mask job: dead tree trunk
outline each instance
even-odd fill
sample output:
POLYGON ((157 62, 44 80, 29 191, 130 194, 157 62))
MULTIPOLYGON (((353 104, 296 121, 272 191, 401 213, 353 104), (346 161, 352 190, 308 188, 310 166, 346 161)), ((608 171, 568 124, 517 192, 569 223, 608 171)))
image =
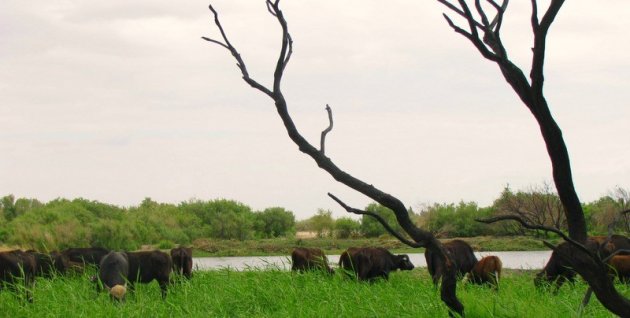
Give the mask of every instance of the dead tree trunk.
POLYGON ((560 128, 552 116, 543 93, 544 76, 543 69, 545 56, 546 36, 551 25, 565 0, 551 0, 548 8, 540 21, 538 17, 537 0, 531 0, 532 7, 531 24, 534 36, 533 55, 529 82, 519 67, 510 61, 500 38, 500 30, 503 16, 509 0, 503 0, 501 7, 493 0, 486 0, 487 5, 497 12, 492 22, 488 20, 485 10, 480 0, 474 0, 476 13, 479 18, 475 18, 466 0, 458 0, 459 7, 446 0, 437 0, 465 19, 468 25, 467 31, 458 26, 445 14, 445 18, 454 31, 466 37, 486 59, 493 61, 498 65, 505 79, 533 115, 537 122, 546 145, 547 152, 551 160, 553 179, 565 212, 569 234, 572 242, 568 249, 559 252, 573 265, 575 270, 587 281, 602 304, 613 313, 623 316, 630 316, 630 302, 617 292, 610 278, 606 273, 604 264, 596 255, 587 253, 583 247, 587 237, 586 224, 583 211, 573 183, 570 161, 567 148, 560 128), (480 37, 479 31, 484 34, 480 37))
MULTIPOLYGON (((238 52, 228 39, 218 18, 217 12, 210 6, 217 27, 221 34, 222 41, 203 37, 206 40, 219 45, 230 51, 236 60, 244 81, 254 88, 269 96, 274 102, 279 115, 291 140, 298 146, 300 151, 310 156, 320 168, 326 171, 337 181, 367 196, 394 211, 398 223, 414 242, 403 240, 406 244, 415 247, 424 247, 435 252, 440 258, 447 270, 442 280, 441 291, 441 298, 449 308, 449 313, 455 313, 463 317, 464 310, 463 306, 456 296, 456 274, 451 262, 440 243, 433 234, 417 227, 412 223, 405 205, 397 198, 353 176, 337 166, 324 152, 324 143, 326 134, 332 129, 332 111, 327 107, 330 124, 328 128, 322 132, 321 143, 321 149, 317 149, 301 135, 290 116, 285 98, 281 90, 281 83, 284 71, 292 55, 292 40, 288 30, 287 22, 279 6, 279 0, 266 0, 268 11, 276 18, 282 29, 282 43, 274 74, 273 88, 267 88, 251 78, 243 60, 238 52)), ((404 237, 392 230, 382 218, 381 223, 397 237, 403 239, 404 237)), ((360 211, 349 208, 355 212, 360 211)), ((337 202, 342 203, 338 198, 337 202)))

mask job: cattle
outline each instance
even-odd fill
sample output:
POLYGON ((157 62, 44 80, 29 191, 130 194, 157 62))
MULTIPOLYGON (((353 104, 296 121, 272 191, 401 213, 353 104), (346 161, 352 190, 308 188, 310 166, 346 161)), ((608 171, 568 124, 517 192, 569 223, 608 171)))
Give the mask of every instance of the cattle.
POLYGON ((29 302, 33 302, 32 290, 34 281, 34 277, 36 269, 36 263, 33 255, 20 250, 14 250, 12 251, 0 252, 0 287, 10 286, 16 293, 19 290, 18 285, 23 281, 26 299, 29 302))
POLYGON ((291 255, 292 263, 292 271, 298 271, 319 270, 327 272, 333 275, 334 271, 328 264, 328 260, 326 256, 322 250, 317 248, 308 248, 298 247, 293 250, 291 255))
POLYGON ((344 252, 340 258, 340 267, 353 271, 358 279, 364 281, 372 281, 380 277, 385 279, 389 279, 389 273, 396 270, 411 270, 415 267, 410 261, 408 255, 404 254, 400 255, 394 255, 385 248, 369 247, 364 248, 350 248, 344 252))
POLYGON ((192 275, 192 248, 186 248, 181 246, 176 248, 171 249, 170 253, 173 264, 173 268, 174 272, 187 278, 190 279, 192 275))
POLYGON ((110 250, 100 247, 91 247, 87 248, 68 248, 61 253, 66 256, 70 262, 75 263, 87 265, 90 264, 95 266, 99 265, 102 258, 110 252, 110 250))
POLYGON ((354 264, 352 258, 361 248, 355 247, 351 247, 341 253, 339 260, 339 267, 348 270, 354 271, 354 264))
POLYGON ((135 283, 148 283, 154 280, 156 280, 160 286, 162 298, 166 298, 167 289, 169 282, 170 274, 172 270, 172 261, 170 255, 155 249, 154 251, 149 251, 127 252, 126 254, 129 265, 129 273, 128 278, 130 290, 133 290, 135 283))
POLYGON ((620 282, 629 283, 630 281, 630 255, 614 255, 608 262, 609 267, 612 274, 619 278, 620 282))
POLYGON ((41 277, 50 278, 57 274, 64 274, 69 267, 70 267, 70 263, 67 257, 61 253, 57 252, 53 252, 48 254, 37 252, 33 250, 30 250, 26 252, 34 256, 36 267, 35 275, 41 277))
MULTIPOLYGON (((621 250, 625 250, 630 251, 630 240, 628 237, 621 235, 612 235, 609 241, 606 236, 594 236, 590 238, 594 240, 601 246, 599 246, 602 252, 600 253, 602 258, 604 258, 608 256, 616 251, 621 250), (601 247, 606 242, 605 246, 601 247)), ((630 252, 625 252, 623 251, 618 254, 621 255, 626 255, 630 254, 630 252)))
MULTIPOLYGON (((126 287, 130 268, 128 259, 126 253, 112 251, 103 257, 99 263, 98 278, 103 286, 109 293, 111 298, 119 301, 123 300, 126 292, 126 287)), ((100 291, 100 285, 97 281, 97 291, 100 291)))
MULTIPOLYGON (((455 267, 458 276, 462 277, 471 271, 477 262, 477 259, 471 246, 463 240, 454 240, 441 244, 455 267)), ((434 285, 437 285, 445 270, 444 267, 444 263, 439 260, 439 256, 429 249, 425 249, 425 257, 428 271, 432 278, 434 285)))
POLYGON ((486 256, 479 260, 468 274, 466 274, 465 280, 477 284, 489 284, 494 288, 498 289, 499 280, 501 275, 502 267, 502 263, 498 256, 491 255, 490 256, 486 256))
MULTIPOLYGON (((570 263, 566 260, 558 255, 558 251, 553 251, 549 260, 541 272, 537 273, 534 281, 535 287, 540 287, 546 284, 551 284, 554 288, 554 292, 557 292, 564 282, 574 282, 577 273, 572 269, 570 263)), ((595 253, 599 253, 599 255, 602 259, 621 249, 630 249, 630 241, 627 237, 620 235, 612 235, 609 242, 606 236, 597 236, 589 237, 585 245, 586 248, 595 253)), ((571 243, 567 242, 562 242, 556 248, 561 251, 567 250, 571 243)))

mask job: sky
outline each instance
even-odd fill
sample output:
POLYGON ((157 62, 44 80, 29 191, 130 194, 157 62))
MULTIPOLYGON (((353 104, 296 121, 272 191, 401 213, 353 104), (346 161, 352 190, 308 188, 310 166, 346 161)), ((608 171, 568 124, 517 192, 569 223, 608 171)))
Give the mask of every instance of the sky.
MULTIPOLYGON (((175 204, 192 199, 209 200, 224 198, 240 201, 257 210, 278 205, 294 212, 298 219, 308 218, 320 209, 330 209, 337 218, 347 214, 325 194, 330 191, 352 206, 361 208, 373 201, 339 184, 294 145, 287 135, 271 99, 246 85, 229 51, 202 40, 201 36, 220 38, 206 1, 125 0, 99 1, 39 1, 4 0, 0 4, 0 194, 44 200, 79 197, 124 206, 138 205, 144 198, 175 204)), ((294 43, 294 53, 284 75, 283 86, 289 109, 301 133, 316 146, 321 132, 329 124, 324 105, 332 106, 335 128, 327 135, 326 153, 340 168, 394 196, 416 210, 427 204, 473 201, 483 206, 492 204, 505 186, 523 190, 551 181, 550 162, 535 120, 503 79, 496 65, 482 57, 466 39, 452 31, 441 15, 446 12, 463 27, 467 24, 436 1, 383 1, 347 0, 281 1, 294 43)), ((604 6, 585 0, 566 1, 548 35, 545 71, 545 96, 567 142, 577 191, 583 202, 595 200, 617 187, 630 188, 630 79, 629 0, 608 0, 604 6)), ((267 11, 264 1, 213 0, 232 44, 239 50, 253 78, 270 87, 282 36, 278 23, 267 11)), ((532 42, 529 1, 510 1, 501 34, 511 59, 528 75, 532 42)))

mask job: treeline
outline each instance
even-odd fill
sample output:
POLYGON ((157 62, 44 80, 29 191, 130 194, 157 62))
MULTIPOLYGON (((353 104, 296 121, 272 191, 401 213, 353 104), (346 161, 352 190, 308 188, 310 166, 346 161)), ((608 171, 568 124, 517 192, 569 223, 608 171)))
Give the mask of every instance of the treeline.
POLYGON ((158 203, 148 198, 138 206, 123 208, 114 205, 83 199, 56 199, 46 203, 42 203, 35 199, 15 198, 10 194, 2 198, 0 204, 0 244, 16 245, 41 250, 55 250, 79 246, 102 246, 114 249, 135 250, 146 244, 157 245, 162 248, 169 248, 177 244, 190 244, 198 238, 231 239, 243 240, 291 235, 295 234, 295 215, 281 207, 273 207, 260 211, 254 211, 248 206, 237 201, 221 199, 209 201, 191 200, 177 205, 158 203))
MULTIPOLYGON (((547 237, 548 233, 526 230, 514 221, 507 221, 490 224, 481 223, 474 220, 503 215, 517 215, 530 223, 554 227, 566 231, 567 227, 562 205, 559 198, 548 184, 514 192, 508 187, 504 188, 498 199, 489 207, 480 207, 476 202, 437 203, 420 207, 417 213, 410 208, 408 211, 413 222, 417 225, 436 234, 442 238, 486 236, 499 236, 532 235, 538 237, 547 237)), ((630 192, 618 186, 608 194, 592 202, 584 203, 583 207, 590 235, 606 235, 609 225, 614 223, 614 229, 616 233, 626 234, 630 232, 630 220, 627 215, 619 217, 621 211, 630 209, 630 192)), ((345 217, 334 219, 330 211, 319 210, 315 216, 297 223, 296 228, 301 231, 312 231, 318 236, 345 238, 358 237, 375 237, 389 234, 378 222, 369 216, 362 216, 360 220, 345 217)), ((392 211, 373 202, 363 210, 381 215, 393 228, 402 233, 392 211)))
MULTIPOLYGON (((158 203, 147 197, 140 205, 127 208, 85 199, 56 199, 44 204, 35 199, 17 198, 9 194, 0 200, 0 245, 14 245, 41 250, 54 250, 77 246, 103 246, 114 249, 134 250, 144 245, 156 245, 162 248, 169 248, 177 244, 191 244, 198 239, 242 240, 281 237, 293 237, 297 231, 311 232, 320 237, 348 238, 377 237, 389 234, 378 222, 369 216, 364 216, 357 220, 350 217, 333 218, 331 211, 321 209, 313 216, 308 219, 296 222, 294 213, 281 207, 268 208, 261 211, 253 211, 248 205, 232 200, 220 199, 207 201, 193 200, 175 204, 158 203)), ((566 231, 566 222, 559 198, 548 185, 514 192, 507 186, 490 207, 479 207, 476 202, 439 203, 418 207, 418 212, 408 209, 413 222, 443 238, 458 237, 532 235, 545 238, 548 233, 527 231, 513 222, 502 222, 488 225, 474 220, 500 215, 510 214, 517 215, 531 223, 552 226, 566 231)), ((614 232, 625 234, 630 233, 630 225, 627 215, 619 219, 619 212, 630 208, 630 192, 618 187, 605 196, 583 205, 590 235, 607 234, 608 226, 615 223, 614 232)), ((371 203, 364 209, 380 215, 395 229, 402 233, 393 213, 379 204, 371 203)))

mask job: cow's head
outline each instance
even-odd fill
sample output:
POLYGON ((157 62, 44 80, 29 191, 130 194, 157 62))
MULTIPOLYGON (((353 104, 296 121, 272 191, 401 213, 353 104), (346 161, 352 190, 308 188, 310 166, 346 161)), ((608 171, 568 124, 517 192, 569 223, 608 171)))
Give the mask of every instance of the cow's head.
POLYGON ((395 255, 397 268, 401 270, 412 270, 414 267, 409 258, 407 254, 403 254, 399 255, 395 255))

